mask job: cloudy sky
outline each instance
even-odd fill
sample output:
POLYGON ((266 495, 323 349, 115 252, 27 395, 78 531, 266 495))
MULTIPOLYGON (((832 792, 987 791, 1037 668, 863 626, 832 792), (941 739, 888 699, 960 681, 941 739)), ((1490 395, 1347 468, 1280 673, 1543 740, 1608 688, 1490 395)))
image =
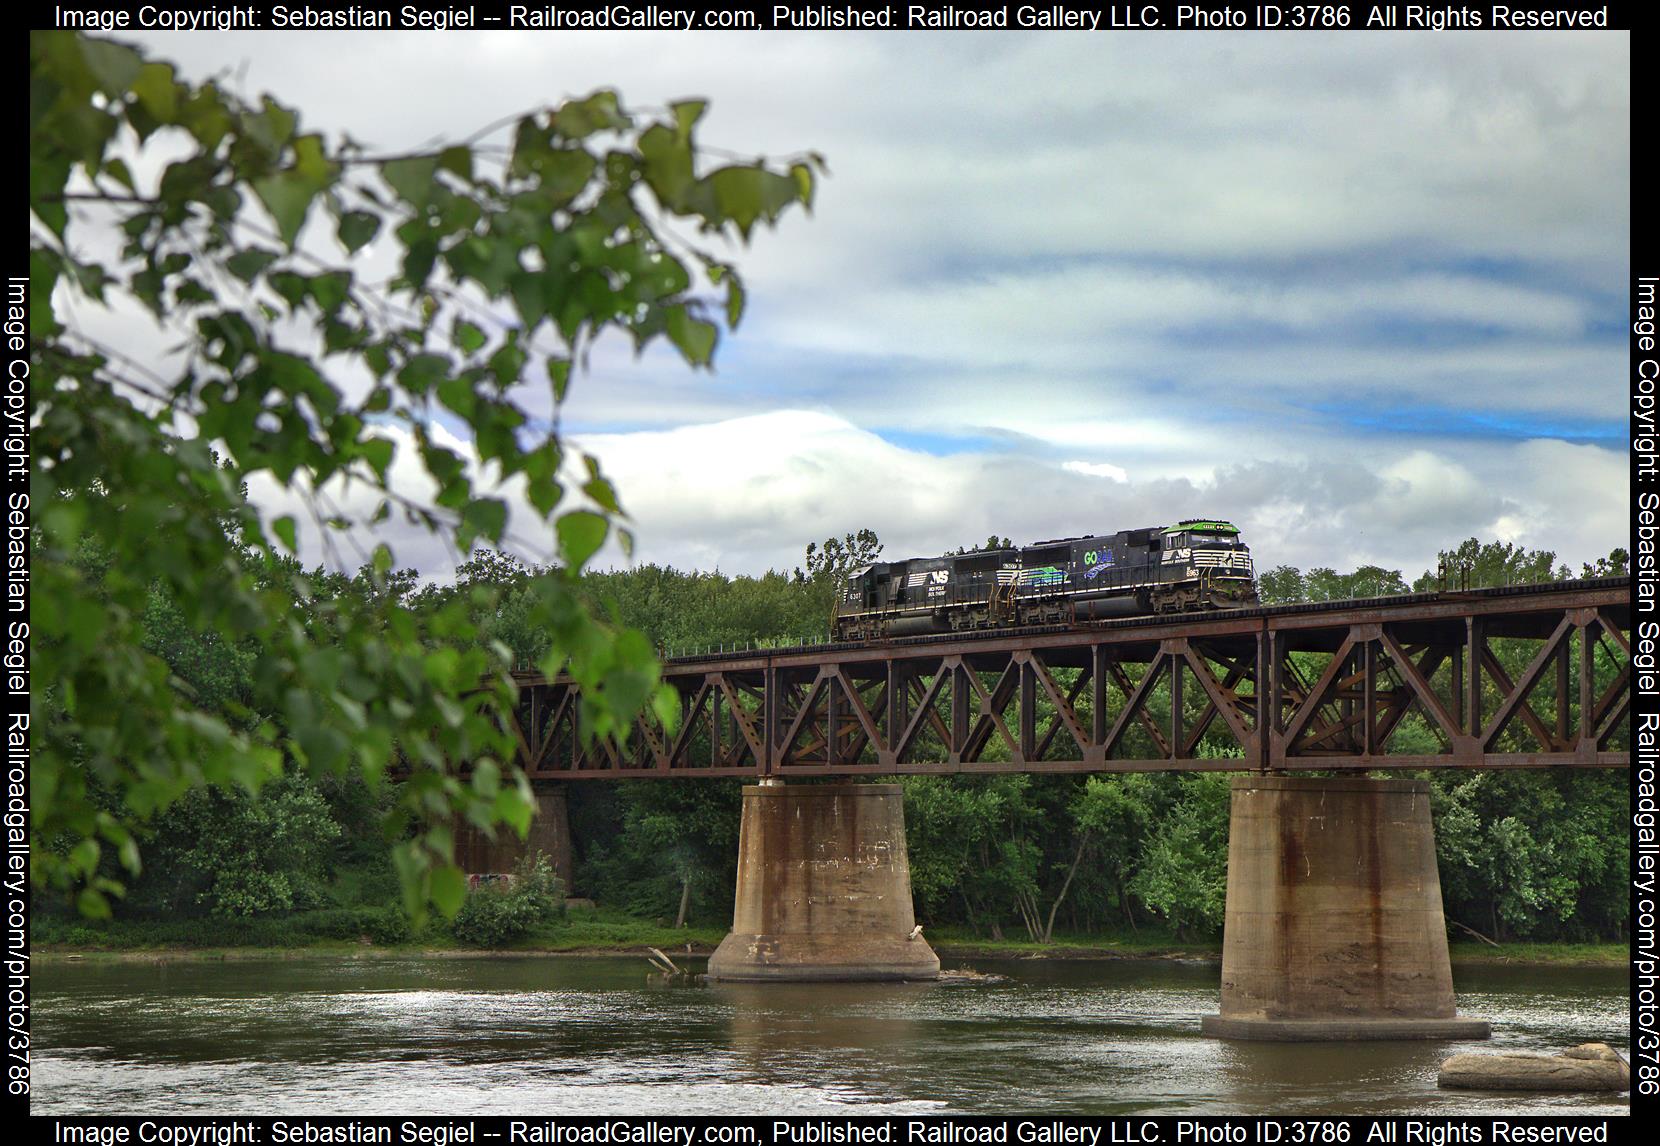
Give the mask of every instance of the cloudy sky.
MULTIPOLYGON (((144 41, 195 79, 229 71, 246 95, 268 90, 301 109, 307 122, 387 149, 465 137, 494 119, 606 85, 637 107, 706 96, 703 142, 746 154, 822 151, 831 167, 811 219, 798 214, 739 254, 751 308, 711 373, 692 373, 672 357, 602 346, 562 414, 564 431, 603 460, 637 525, 640 560, 744 574, 797 565, 805 542, 870 526, 893 557, 935 553, 999 533, 1021 542, 1219 515, 1240 523, 1262 566, 1379 563, 1415 576, 1445 547, 1471 535, 1552 549, 1576 564, 1625 543, 1628 500, 1623 404, 1630 206, 1630 37, 1626 34, 997 33, 170 34, 144 41)), ((401 562, 445 574, 443 551, 408 536, 395 544, 401 562)))

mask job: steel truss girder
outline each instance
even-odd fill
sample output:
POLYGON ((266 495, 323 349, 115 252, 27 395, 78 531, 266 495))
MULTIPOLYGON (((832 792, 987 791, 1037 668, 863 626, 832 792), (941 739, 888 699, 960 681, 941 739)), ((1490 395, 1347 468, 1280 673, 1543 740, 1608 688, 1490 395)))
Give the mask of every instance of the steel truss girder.
POLYGON ((533 779, 711 776, 765 777, 975 772, 1091 772, 1183 770, 1415 769, 1425 767, 1626 767, 1630 701, 1629 588, 1605 583, 1516 594, 1474 594, 1193 617, 1119 622, 1064 631, 791 649, 667 663, 663 676, 680 697, 681 720, 674 735, 642 715, 621 739, 585 736, 582 697, 573 681, 524 675, 514 729, 525 771, 533 779), (1439 751, 1408 754, 1392 749, 1395 736, 1414 713, 1439 743, 1439 751), (1527 661, 1514 677, 1502 661, 1519 647, 1527 661))

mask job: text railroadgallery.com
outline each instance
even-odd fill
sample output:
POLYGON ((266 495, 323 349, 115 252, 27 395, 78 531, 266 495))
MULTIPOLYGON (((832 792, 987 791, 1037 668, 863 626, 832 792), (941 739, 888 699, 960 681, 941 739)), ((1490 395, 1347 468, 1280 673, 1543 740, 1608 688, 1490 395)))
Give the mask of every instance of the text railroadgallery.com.
POLYGON ((1660 1014, 1656 995, 1660 990, 1660 950, 1656 947, 1657 869, 1660 863, 1660 811, 1656 797, 1656 770, 1660 757, 1660 614, 1656 612, 1660 539, 1660 434, 1656 430, 1657 389, 1660 385, 1660 277, 1642 275, 1635 278, 1632 303, 1631 448, 1633 494, 1633 607, 1631 665, 1633 751, 1632 802, 1633 834, 1632 926, 1633 994, 1631 1061, 1634 1097, 1652 1101, 1660 1091, 1660 1014))
POLYGON ((1093 5, 1070 3, 752 3, 708 7, 665 0, 622 0, 612 3, 373 4, 113 4, 91 0, 68 0, 51 8, 53 27, 91 31, 364 30, 487 30, 510 31, 607 30, 798 30, 802 29, 1135 31, 1139 30, 1380 31, 1610 29, 1624 26, 1618 5, 1566 2, 1546 9, 1535 4, 1276 3, 1194 4, 1152 3, 1093 5))

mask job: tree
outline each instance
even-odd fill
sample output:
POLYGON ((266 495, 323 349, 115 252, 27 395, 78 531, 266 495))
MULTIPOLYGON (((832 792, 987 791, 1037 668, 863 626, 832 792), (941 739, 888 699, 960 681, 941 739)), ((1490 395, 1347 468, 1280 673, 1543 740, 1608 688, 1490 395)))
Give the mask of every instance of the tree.
POLYGON ((1007 537, 999 537, 995 534, 990 534, 982 545, 960 547, 947 552, 944 556, 956 556, 979 552, 1013 548, 1013 542, 1007 537))
POLYGON ((1583 563, 1581 577, 1596 578, 1628 575, 1630 555, 1628 551, 1621 547, 1614 547, 1606 557, 1598 557, 1594 563, 1583 563))
POLYGON ((805 575, 799 567, 795 572, 798 580, 805 579, 817 586, 823 595, 825 612, 829 612, 842 597, 851 577, 880 556, 883 546, 874 531, 867 528, 845 535, 841 540, 831 536, 820 546, 809 541, 804 553, 805 575))
POLYGON ((1182 776, 1182 797, 1143 852, 1142 861, 1131 887, 1144 904, 1166 918, 1178 935, 1220 932, 1225 913, 1227 843, 1230 802, 1228 777, 1214 772, 1182 776))
POLYGON ((255 479, 297 498, 336 568, 344 546, 360 546, 373 583, 385 586, 394 558, 376 527, 396 515, 470 553, 476 541, 543 546, 557 573, 528 581, 531 621, 550 636, 543 671, 567 670, 583 684, 583 725, 609 736, 649 702, 666 723, 676 715, 645 637, 594 621, 571 588, 583 564, 613 534, 630 544, 617 494, 593 457, 568 457, 547 422, 595 340, 615 330, 641 348, 662 337, 694 368, 710 367, 720 324, 737 325, 746 295, 733 265, 663 225, 681 219, 702 235, 740 241, 812 199, 820 159, 707 165, 696 141, 701 100, 641 116, 607 90, 524 115, 507 129, 504 149, 473 140, 384 156, 304 129, 296 112, 268 95, 251 104, 117 42, 50 30, 31 33, 29 91, 30 325, 35 465, 30 483, 35 695, 31 879, 78 890, 81 910, 104 915, 120 883, 98 869, 106 846, 139 870, 134 826, 204 785, 254 790, 292 765, 317 773, 382 773, 395 759, 408 775, 390 825, 409 906, 458 907, 464 880, 451 861, 453 818, 527 829, 531 802, 498 715, 514 702, 507 655, 465 637, 472 623, 460 601, 418 619, 395 592, 324 599, 295 563, 300 522, 262 511, 240 491, 255 479), (160 593, 191 633, 256 650, 246 694, 211 707, 145 643, 148 602, 160 593), (99 316, 143 309, 185 353, 145 362, 101 340, 99 316), (484 478, 521 483, 533 516, 510 535, 508 505, 484 478), (470 428, 476 463, 432 429, 440 412, 470 428), (383 288, 363 277, 370 240, 398 269, 383 288), (410 469, 432 484, 430 499, 410 494, 410 469), (359 516, 342 507, 367 493, 372 509, 359 516))
POLYGON ((1413 590, 1419 592, 1435 591, 1442 588, 1479 588, 1538 583, 1568 578, 1572 574, 1566 565, 1556 566, 1554 551, 1532 550, 1506 542, 1482 542, 1472 537, 1451 549, 1439 551, 1436 571, 1427 570, 1414 582, 1413 590))
POLYGON ((1267 605, 1299 603, 1307 599, 1303 575, 1296 567, 1281 565, 1261 574, 1258 579, 1259 598, 1267 605))
POLYGON ((1303 600, 1314 601, 1341 600, 1375 597, 1407 593, 1409 589, 1398 570, 1387 570, 1374 565, 1364 565, 1347 574, 1340 574, 1329 568, 1316 568, 1309 571, 1302 583, 1303 600))
POLYGON ((1131 773, 1118 776, 1090 776, 1076 797, 1071 808, 1082 835, 1094 841, 1098 867, 1110 881, 1126 921, 1135 926, 1129 887, 1138 860, 1146 844, 1147 832, 1156 815, 1152 779, 1144 774, 1131 773))
POLYGON ((320 792, 304 775, 285 775, 254 795, 241 791, 193 790, 158 816, 145 892, 145 908, 171 916, 192 914, 197 907, 218 916, 250 916, 284 912, 321 904, 331 851, 341 832, 320 792))

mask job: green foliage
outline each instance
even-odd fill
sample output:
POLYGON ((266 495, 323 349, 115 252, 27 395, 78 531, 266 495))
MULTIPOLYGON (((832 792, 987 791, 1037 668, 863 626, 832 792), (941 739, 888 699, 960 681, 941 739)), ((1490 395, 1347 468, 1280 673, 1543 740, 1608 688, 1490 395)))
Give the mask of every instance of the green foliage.
POLYGON ((586 857, 580 869, 583 886, 605 901, 650 919, 676 920, 684 903, 689 918, 729 923, 735 879, 742 781, 708 780, 688 783, 626 782, 618 783, 600 822, 613 830, 590 831, 586 857))
POLYGON ((1350 573, 1341 574, 1330 568, 1321 567, 1310 570, 1305 574, 1295 567, 1282 565, 1262 574, 1258 582, 1259 595, 1266 605, 1379 597, 1410 592, 1399 571, 1371 565, 1362 566, 1350 573))
POLYGON ((985 551, 1007 549, 1014 547, 1011 539, 993 534, 988 536, 984 543, 974 546, 964 546, 947 552, 944 556, 955 556, 985 551))
POLYGON ((1102 891, 1113 896, 1126 921, 1135 926, 1130 883, 1137 870, 1150 830, 1159 822, 1162 804, 1156 778, 1145 774, 1089 777, 1070 807, 1079 830, 1091 835, 1096 870, 1106 879, 1102 891))
POLYGON ((563 909, 563 890, 560 880, 555 876, 547 856, 539 852, 518 864, 512 880, 481 885, 467 894, 450 925, 451 933, 464 943, 481 948, 500 948, 530 933, 533 928, 556 917, 563 909))
POLYGON ((1257 582, 1259 597, 1265 606, 1297 603, 1307 599, 1302 572, 1294 566, 1281 565, 1259 575, 1257 582))
POLYGON ((839 538, 828 537, 823 544, 809 543, 804 552, 805 573, 799 568, 795 571, 796 579, 809 581, 820 590, 826 616, 841 597, 851 576, 878 559, 884 546, 871 529, 862 529, 839 538))
POLYGON ((1413 591, 1429 592, 1444 588, 1480 588, 1539 583, 1571 577, 1571 570, 1565 565, 1556 565, 1553 551, 1532 550, 1506 542, 1482 542, 1475 538, 1468 538, 1453 549, 1439 551, 1436 570, 1424 572, 1413 584, 1413 591))
POLYGON ((1628 575, 1630 571, 1630 552, 1621 547, 1614 547, 1607 556, 1597 558, 1593 563, 1583 563, 1581 576, 1587 578, 1596 578, 1628 575))
MULTIPOLYGON (((721 321, 734 326, 743 313, 743 284, 728 261, 659 228, 678 221, 711 238, 747 241, 756 226, 812 201, 819 158, 707 168, 696 141, 701 101, 641 117, 608 90, 528 114, 509 129, 507 149, 469 143, 386 157, 312 131, 274 97, 248 103, 211 81, 193 85, 134 47, 66 32, 30 33, 29 169, 31 322, 36 463, 31 472, 35 673, 51 686, 36 699, 32 880, 78 891, 82 911, 104 916, 122 887, 110 851, 129 875, 141 867, 135 829, 194 790, 258 790, 296 765, 314 775, 380 775, 395 759, 408 774, 385 828, 411 911, 458 900, 451 823, 526 822, 530 800, 499 713, 513 703, 511 647, 476 639, 468 598, 415 615, 372 528, 395 513, 465 551, 506 539, 506 504, 478 475, 524 483, 532 536, 554 536, 559 573, 524 580, 513 627, 546 635, 531 652, 545 672, 568 671, 583 684, 583 729, 611 736, 651 699, 670 712, 649 643, 593 620, 571 587, 583 563, 614 529, 626 545, 617 494, 591 457, 567 500, 562 443, 530 412, 564 401, 573 362, 606 330, 621 330, 639 347, 665 338, 692 367, 709 366, 721 321), (339 592, 292 561, 300 533, 293 517, 266 518, 242 493, 256 477, 301 503, 336 569, 341 541, 372 551, 361 592, 339 592), (98 341, 101 314, 144 309, 183 356, 141 363, 98 341), (432 428, 440 409, 467 423, 478 465, 451 449, 432 428), (397 272, 385 288, 364 278, 369 240, 397 272), (337 509, 348 489, 380 507, 358 522, 337 509), (431 501, 409 497, 411 469, 431 480, 431 501), (546 398, 531 397, 525 377, 546 378, 546 398), (470 782, 452 772, 452 761, 475 763, 470 782)), ((296 893, 249 880, 225 893, 232 910, 263 910, 296 893)))
POLYGON ((190 913, 199 908, 220 917, 265 915, 315 907, 322 903, 333 847, 341 832, 326 802, 306 776, 286 775, 266 786, 257 796, 245 792, 201 789, 189 793, 160 814, 153 823, 154 841, 149 847, 153 870, 136 891, 134 908, 153 913, 190 913))
POLYGON ((1022 775, 993 775, 982 777, 946 777, 912 776, 902 778, 913 895, 926 916, 936 916, 948 910, 951 899, 960 899, 970 919, 996 909, 1008 910, 1012 903, 988 904, 987 896, 1020 888, 1031 879, 1030 852, 1011 832, 1012 827, 1032 814, 1024 799, 1032 778, 1022 775))
POLYGON ((1182 776, 1183 794, 1147 845, 1131 887, 1150 910, 1162 916, 1176 929, 1177 935, 1219 933, 1225 912, 1227 839, 1230 807, 1229 778, 1223 774, 1201 773, 1182 776))
POLYGON ((720 573, 689 572, 647 564, 624 571, 586 574, 582 586, 594 602, 618 622, 645 632, 658 648, 672 652, 739 644, 795 644, 807 639, 821 639, 828 634, 828 601, 815 584, 770 571, 759 577, 729 577, 720 573))
POLYGON ((407 942, 413 933, 408 917, 396 906, 384 907, 327 908, 308 912, 295 918, 294 925, 300 933, 336 940, 359 940, 367 938, 377 945, 389 946, 407 942))
POLYGON ((325 908, 282 916, 88 920, 79 915, 36 913, 31 920, 31 939, 40 945, 123 950, 170 948, 290 948, 332 943, 360 944, 365 937, 377 945, 393 946, 409 942, 416 934, 400 906, 368 908, 325 908))
POLYGON ((1629 903, 1621 874, 1629 870, 1628 795, 1626 777, 1616 772, 1563 771, 1528 775, 1513 773, 1432 773, 1432 794, 1442 886, 1447 916, 1494 939, 1582 939, 1623 936, 1629 923, 1629 903))

